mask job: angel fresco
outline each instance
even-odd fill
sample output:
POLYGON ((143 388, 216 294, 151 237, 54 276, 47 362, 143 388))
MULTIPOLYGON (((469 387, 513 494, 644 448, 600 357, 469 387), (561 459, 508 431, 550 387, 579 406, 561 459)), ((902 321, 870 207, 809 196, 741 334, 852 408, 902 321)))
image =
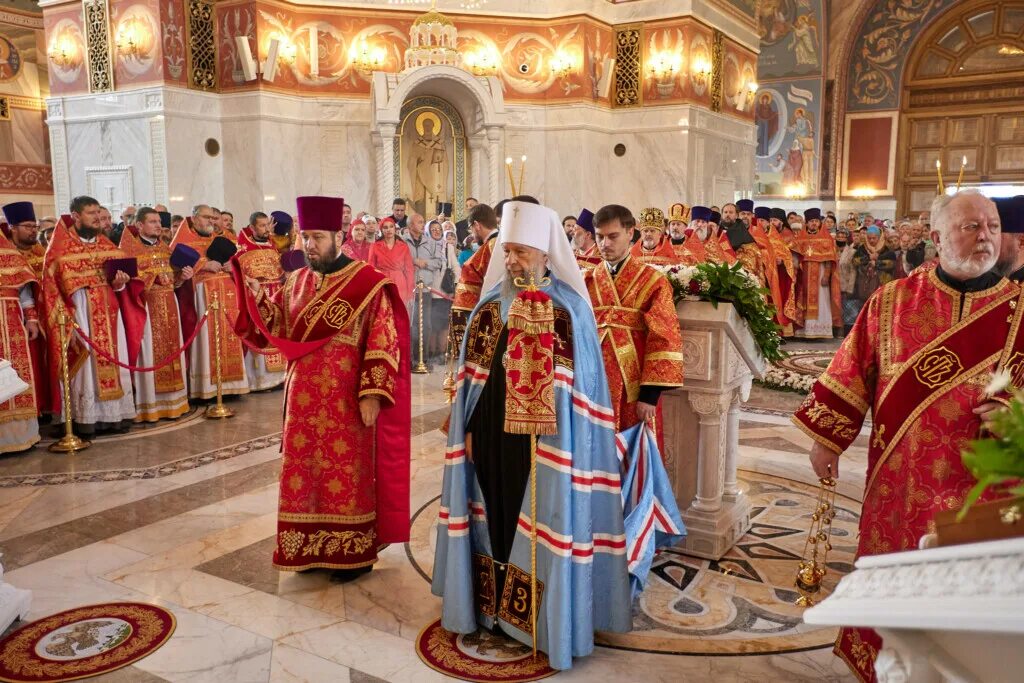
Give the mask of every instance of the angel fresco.
POLYGON ((794 50, 797 65, 803 65, 815 67, 819 66, 818 49, 818 38, 817 27, 812 15, 802 14, 797 18, 792 31, 792 38, 788 47, 794 50))

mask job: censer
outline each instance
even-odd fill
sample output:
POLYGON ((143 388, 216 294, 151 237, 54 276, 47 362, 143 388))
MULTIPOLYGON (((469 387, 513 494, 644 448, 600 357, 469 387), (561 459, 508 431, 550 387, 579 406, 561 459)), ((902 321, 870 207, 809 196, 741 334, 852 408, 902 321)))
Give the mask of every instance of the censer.
POLYGON ((832 524, 836 514, 835 504, 836 482, 834 477, 829 476, 819 479, 820 486, 816 508, 812 516, 812 520, 802 557, 796 575, 795 584, 801 596, 796 601, 797 606, 806 607, 814 605, 816 601, 813 596, 820 592, 822 582, 827 572, 826 566, 828 553, 832 548, 831 542, 832 524), (808 548, 811 552, 808 557, 808 548))
POLYGON ((456 386, 454 378, 453 360, 453 356, 451 352, 451 344, 449 343, 446 352, 445 362, 446 370, 442 386, 442 388, 445 394, 447 403, 453 403, 456 392, 456 386))

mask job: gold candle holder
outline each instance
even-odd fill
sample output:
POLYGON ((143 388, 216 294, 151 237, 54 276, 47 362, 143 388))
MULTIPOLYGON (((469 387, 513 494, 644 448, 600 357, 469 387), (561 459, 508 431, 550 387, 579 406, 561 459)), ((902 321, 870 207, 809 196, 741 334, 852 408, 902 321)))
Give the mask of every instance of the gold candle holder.
POLYGON ((424 309, 423 302, 424 283, 418 281, 416 286, 418 297, 418 324, 419 338, 418 349, 419 361, 412 372, 416 374, 428 374, 429 371, 425 363, 424 354, 423 331, 424 331, 423 318, 424 309))
POLYGON ((221 356, 221 343, 220 330, 221 306, 218 294, 214 293, 209 307, 213 314, 212 332, 215 338, 215 365, 216 387, 216 403, 205 410, 205 417, 211 419, 220 419, 234 417, 234 412, 223 404, 221 356))
POLYGON ((65 419, 65 434, 61 439, 48 447, 48 451, 72 454, 88 448, 92 442, 80 438, 73 433, 72 426, 70 388, 70 374, 68 364, 68 348, 70 340, 67 329, 70 319, 62 302, 58 302, 59 341, 61 350, 61 378, 63 393, 63 404, 65 419))
POLYGON ((803 557, 798 566, 795 583, 800 595, 796 602, 797 606, 808 607, 817 603, 814 598, 820 591, 823 580, 827 573, 827 556, 832 547, 831 542, 832 524, 836 514, 835 506, 836 482, 834 477, 829 476, 819 479, 820 486, 817 503, 803 553, 803 557), (808 548, 812 550, 808 558, 808 548))

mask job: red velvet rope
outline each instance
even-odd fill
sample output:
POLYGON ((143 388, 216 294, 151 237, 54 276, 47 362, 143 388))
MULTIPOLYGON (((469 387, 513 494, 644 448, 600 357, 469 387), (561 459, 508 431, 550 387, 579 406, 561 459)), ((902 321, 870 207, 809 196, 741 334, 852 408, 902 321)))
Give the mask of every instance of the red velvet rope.
POLYGON ((429 292, 442 298, 449 301, 453 301, 453 297, 441 291, 425 285, 424 289, 429 292))
POLYGON ((191 345, 209 316, 209 312, 205 312, 188 339, 181 348, 171 354, 165 359, 156 365, 148 367, 136 367, 121 362, 117 359, 110 356, 96 345, 92 339, 85 335, 77 323, 73 322, 74 330, 77 336, 96 352, 96 354, 105 360, 125 369, 135 372, 154 372, 168 365, 191 345))

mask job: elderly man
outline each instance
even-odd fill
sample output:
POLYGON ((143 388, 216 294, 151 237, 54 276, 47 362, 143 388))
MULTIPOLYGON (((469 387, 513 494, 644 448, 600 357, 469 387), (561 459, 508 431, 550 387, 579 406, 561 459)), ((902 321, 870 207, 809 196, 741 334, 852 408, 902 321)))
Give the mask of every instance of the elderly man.
POLYGON ((471 315, 459 357, 460 365, 448 439, 432 585, 434 594, 442 597, 442 624, 447 630, 470 635, 481 625, 526 643, 535 642, 556 669, 569 669, 573 659, 593 651, 593 631, 627 631, 630 627, 630 602, 619 472, 608 389, 601 363, 601 349, 585 285, 556 213, 548 208, 513 200, 504 205, 499 258, 491 259, 483 286, 485 293, 471 315), (531 566, 531 546, 536 548, 535 573, 531 566))
MULTIPOLYGON (((887 284, 870 298, 848 337, 793 419, 814 441, 809 458, 818 477, 840 475, 840 455, 854 443, 870 407, 873 427, 868 443, 868 473, 860 522, 859 556, 916 549, 937 512, 958 509, 975 480, 962 464, 960 453, 1001 405, 984 392, 990 373, 1012 364, 1024 349, 1024 337, 1018 331, 1024 309, 1020 288, 994 272, 1001 231, 996 205, 976 191, 967 189, 952 196, 938 196, 932 204, 933 239, 938 246, 939 264, 936 269, 921 270, 887 284)), ((861 680, 874 680, 874 656, 883 645, 877 632, 847 628, 841 631, 836 650, 856 671, 861 680)))
MULTIPOLYGON (((227 264, 208 256, 207 251, 214 239, 214 224, 217 217, 212 207, 201 204, 194 207, 191 221, 183 221, 177 230, 170 246, 172 251, 181 243, 199 252, 201 259, 193 266, 194 276, 181 284, 177 290, 182 313, 184 332, 191 332, 193 324, 209 310, 215 298, 221 308, 218 314, 219 348, 219 362, 224 395, 247 394, 250 390, 242 343, 231 328, 238 315, 238 296, 227 264)), ((214 332, 212 317, 202 328, 189 349, 189 376, 190 398, 204 400, 216 397, 217 342, 214 332)))
POLYGON ((659 208, 647 208, 640 212, 637 224, 641 234, 641 239, 632 245, 630 252, 636 259, 642 263, 658 266, 667 266, 679 263, 679 259, 670 239, 666 236, 664 213, 659 208))

